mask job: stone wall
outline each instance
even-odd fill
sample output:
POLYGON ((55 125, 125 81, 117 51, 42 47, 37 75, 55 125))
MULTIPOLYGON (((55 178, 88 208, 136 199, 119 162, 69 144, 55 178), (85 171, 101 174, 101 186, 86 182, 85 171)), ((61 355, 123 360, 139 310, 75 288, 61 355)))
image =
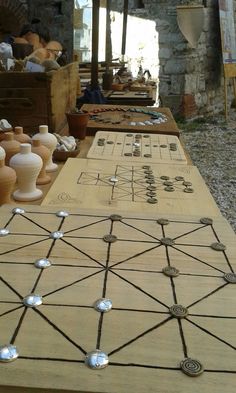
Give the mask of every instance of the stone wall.
MULTIPOLYGON (((170 107, 173 113, 182 115, 187 118, 202 115, 210 115, 224 111, 224 84, 219 22, 218 7, 218 0, 192 1, 184 0, 180 1, 170 0, 144 0, 142 1, 133 1, 129 2, 129 14, 135 15, 139 17, 154 20, 159 37, 159 53, 156 54, 159 58, 159 78, 158 85, 161 104, 170 107), (204 5, 204 27, 196 48, 192 48, 181 33, 177 21, 177 17, 176 6, 185 4, 198 5, 204 5), (135 9, 136 4, 140 7, 135 9)), ((123 1, 112 1, 112 9, 122 12, 123 1)), ((232 84, 230 80, 228 88, 228 105, 230 105, 233 96, 232 84)), ((236 10, 236 1, 234 0, 234 5, 236 10)))

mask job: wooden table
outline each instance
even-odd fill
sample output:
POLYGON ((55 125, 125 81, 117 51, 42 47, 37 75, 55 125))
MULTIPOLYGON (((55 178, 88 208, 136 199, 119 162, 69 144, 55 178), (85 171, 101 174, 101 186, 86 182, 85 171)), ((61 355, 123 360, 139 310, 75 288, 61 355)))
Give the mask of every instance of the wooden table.
POLYGON ((80 109, 87 111, 92 115, 97 115, 97 119, 91 117, 87 126, 87 135, 94 135, 99 130, 106 130, 128 132, 126 131, 137 132, 143 132, 161 134, 167 134, 179 136, 179 130, 177 125, 169 108, 149 107, 135 107, 123 105, 84 104, 80 109), (160 117, 165 117, 167 121, 155 124, 145 124, 144 121, 150 121, 152 116, 150 114, 142 113, 142 111, 147 112, 153 112, 157 114, 160 113, 160 117), (129 123, 136 123, 133 125, 129 123), (137 124, 141 122, 141 125, 137 124))
POLYGON ((146 106, 150 106, 154 105, 155 101, 155 99, 154 94, 152 89, 148 89, 150 90, 136 91, 131 91, 127 90, 119 91, 103 91, 104 96, 107 100, 109 104, 113 105, 146 106))
POLYGON ((202 216, 166 215, 164 221, 162 214, 134 214, 127 212, 119 217, 97 209, 81 210, 68 208, 68 217, 58 217, 58 206, 42 207, 25 205, 25 213, 13 214, 12 207, 6 206, 0 209, 0 227, 9 229, 9 234, 0 238, 1 257, 0 262, 0 345, 8 344, 15 345, 20 357, 10 363, 0 363, 0 392, 5 393, 128 393, 174 393, 178 392, 235 393, 236 353, 235 342, 236 300, 235 292, 236 250, 235 235, 226 220, 217 217, 212 223, 202 220, 202 216), (103 352, 108 358, 108 366, 103 369, 90 369, 85 362, 88 355, 96 349, 103 352), (41 297, 42 305, 28 308, 22 300, 33 292, 41 297), (110 299, 112 307, 109 312, 101 313, 95 305, 100 298, 110 299), (37 259, 46 257, 53 264, 45 270, 37 269, 34 264, 37 259), (220 243, 225 246, 223 252, 213 248, 220 243), (56 239, 51 236, 59 231, 62 236, 56 239))

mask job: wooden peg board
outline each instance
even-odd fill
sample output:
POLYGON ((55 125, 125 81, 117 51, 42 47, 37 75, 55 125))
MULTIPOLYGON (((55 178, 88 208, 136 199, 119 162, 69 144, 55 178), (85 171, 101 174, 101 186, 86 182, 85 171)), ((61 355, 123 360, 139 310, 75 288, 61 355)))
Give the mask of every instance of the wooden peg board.
POLYGON ((126 132, 129 131, 138 133, 139 132, 143 132, 161 134, 167 134, 179 136, 179 130, 177 125, 169 108, 147 107, 136 106, 138 107, 123 105, 112 105, 90 104, 84 104, 80 109, 87 111, 92 115, 88 122, 87 129, 87 135, 94 135, 97 130, 106 130, 126 132), (148 125, 143 123, 146 121, 150 121, 152 116, 149 114, 144 113, 141 111, 159 113, 166 117, 167 121, 157 124, 148 125), (130 125, 131 121, 136 123, 141 122, 144 124, 142 125, 130 125), (97 119, 92 117, 97 114, 97 119))
POLYGON ((168 163, 187 164, 187 160, 183 149, 177 136, 167 135, 139 133, 126 133, 120 132, 98 131, 95 136, 93 143, 87 155, 87 158, 114 160, 120 160, 149 163, 168 163), (137 156, 136 148, 137 144, 139 152, 137 156))
POLYGON ((220 214, 219 210, 203 180, 197 168, 193 166, 183 165, 156 164, 148 165, 117 162, 108 162, 104 160, 78 159, 68 159, 57 178, 44 199, 41 205, 76 206, 83 208, 92 208, 106 209, 110 211, 115 210, 124 210, 149 212, 158 211, 164 213, 176 213, 191 214, 196 213, 216 215, 220 214), (166 181, 172 183, 173 191, 167 191, 168 186, 166 181), (186 188, 193 188, 194 192, 187 192, 186 188), (183 184, 184 180, 190 183, 189 187, 183 184), (177 176, 182 176, 183 180, 176 180, 177 176), (112 182, 112 178, 118 179, 117 183, 112 182), (153 199, 157 199, 157 203, 152 203, 153 199), (156 187, 156 190, 152 191, 152 187, 156 187))
POLYGON ((20 356, 13 362, 0 364, 0 391, 6 393, 37 393, 41 392, 54 393, 86 392, 97 393, 191 392, 212 393, 235 393, 236 355, 235 329, 236 325, 236 299, 235 292, 236 246, 235 235, 227 222, 221 217, 208 224, 199 216, 146 215, 126 213, 119 216, 110 215, 105 211, 69 209, 67 217, 58 217, 56 207, 25 206, 22 214, 13 214, 11 205, 0 208, 0 228, 9 230, 9 234, 0 238, 0 297, 0 344, 11 344, 17 347, 20 356), (84 363, 86 355, 97 348, 108 355, 109 367, 99 370, 90 370, 84 363), (42 297, 42 304, 34 309, 23 305, 23 298, 33 292, 42 297), (94 304, 100 297, 112 300, 112 310, 103 314, 95 310, 94 304), (47 258, 53 265, 43 270, 35 268, 34 261, 40 258, 47 258), (191 377, 183 372, 181 365, 188 358, 186 370, 204 370, 200 376, 191 377), (166 266, 172 267, 175 277, 166 275, 166 266), (224 250, 216 251, 213 247, 214 243, 223 245, 224 250), (59 232, 63 235, 56 240, 52 238, 52 233, 59 232), (113 236, 114 242, 105 241, 108 234, 113 236))

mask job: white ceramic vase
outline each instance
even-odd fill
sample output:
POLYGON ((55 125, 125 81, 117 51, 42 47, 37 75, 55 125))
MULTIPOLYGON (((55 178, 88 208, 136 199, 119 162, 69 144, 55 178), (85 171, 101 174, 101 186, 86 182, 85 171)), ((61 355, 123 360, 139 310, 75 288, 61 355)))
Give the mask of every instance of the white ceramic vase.
POLYGON ((39 128, 39 133, 35 134, 32 139, 36 139, 40 140, 43 145, 47 147, 50 151, 50 156, 46 165, 46 172, 52 172, 57 171, 58 167, 58 165, 52 161, 52 156, 57 144, 57 139, 53 134, 48 132, 48 126, 46 125, 40 125, 39 128))
POLYGON ((17 176, 17 180, 18 188, 13 194, 13 199, 20 201, 31 201, 36 200, 41 198, 43 194, 41 190, 36 188, 36 180, 38 176, 43 165, 42 159, 36 154, 31 152, 31 144, 23 143, 20 147, 20 153, 13 156, 10 160, 10 165, 15 171, 17 176))

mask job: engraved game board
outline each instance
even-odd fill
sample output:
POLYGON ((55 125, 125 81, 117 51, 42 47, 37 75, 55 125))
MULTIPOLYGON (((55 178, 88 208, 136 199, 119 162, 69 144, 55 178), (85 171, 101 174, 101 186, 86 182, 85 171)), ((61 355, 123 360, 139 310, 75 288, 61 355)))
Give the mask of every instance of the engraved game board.
POLYGON ((87 155, 87 158, 100 159, 134 161, 149 163, 169 163, 186 164, 187 160, 183 149, 179 141, 178 137, 171 135, 166 135, 142 133, 138 134, 134 133, 116 132, 102 131, 98 131, 95 136, 93 143, 87 155))
POLYGON ((136 132, 145 132, 157 134, 167 134, 179 136, 179 129, 169 108, 149 107, 143 107, 139 106, 137 107, 125 105, 115 105, 83 104, 81 109, 90 113, 91 117, 88 122, 87 127, 87 135, 94 135, 97 130, 107 130, 127 132, 127 131, 136 132), (152 115, 146 112, 153 112, 157 114, 159 113, 167 120, 160 123, 150 124, 143 123, 152 120, 152 115), (143 125, 137 124, 141 122, 143 125))
POLYGON ((0 209, 0 345, 13 345, 18 352, 18 358, 10 363, 0 363, 0 391, 5 393, 14 392, 48 392, 140 393, 153 392, 158 393, 169 392, 235 393, 236 372, 236 343, 235 339, 236 317, 236 248, 235 235, 226 221, 221 217, 213 219, 189 216, 161 216, 157 213, 147 216, 129 213, 109 215, 105 212, 78 210, 58 211, 53 207, 24 206, 24 210, 13 211, 11 205, 0 209), (95 349, 107 355, 109 365, 103 369, 91 369, 85 365, 86 356, 95 349), (109 299, 112 304, 111 310, 104 314, 93 306, 99 298, 109 299), (23 303, 26 296, 33 293, 42 297, 42 305, 29 307, 23 303), (37 269, 33 263, 40 258, 48 259, 52 264, 46 269, 37 269))
POLYGON ((79 159, 68 159, 60 173, 44 199, 41 205, 56 205, 73 206, 85 208, 105 208, 110 211, 117 210, 126 210, 148 212, 157 211, 163 213, 172 213, 214 215, 220 214, 218 208, 206 186, 197 168, 193 166, 183 165, 155 164, 149 165, 107 161, 103 160, 79 159))

